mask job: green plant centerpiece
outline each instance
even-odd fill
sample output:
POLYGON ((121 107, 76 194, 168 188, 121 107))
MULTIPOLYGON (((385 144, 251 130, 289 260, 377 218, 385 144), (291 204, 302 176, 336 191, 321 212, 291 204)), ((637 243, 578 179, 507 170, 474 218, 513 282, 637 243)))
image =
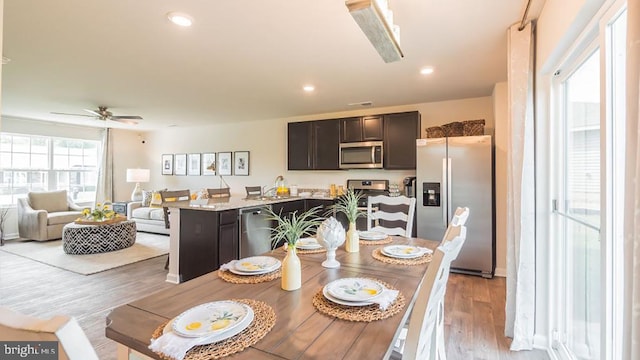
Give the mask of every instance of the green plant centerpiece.
POLYGON ((276 222, 276 226, 271 228, 272 236, 272 245, 275 249, 282 241, 287 245, 287 254, 282 262, 282 271, 281 288, 288 291, 298 290, 301 286, 301 264, 296 252, 296 243, 301 237, 313 235, 322 220, 316 214, 320 208, 315 207, 299 214, 296 211, 288 215, 277 214, 268 208, 269 219, 276 222))
POLYGON ((339 212, 345 215, 349 223, 349 227, 346 235, 345 248, 346 252, 359 252, 359 236, 355 226, 356 220, 360 217, 365 217, 366 213, 358 209, 358 202, 363 196, 362 192, 357 192, 352 189, 347 189, 346 193, 338 198, 336 203, 333 205, 332 209, 337 213, 339 212))
POLYGON ((108 200, 103 203, 96 203, 95 208, 92 210, 86 207, 82 212, 82 217, 76 221, 83 222, 103 222, 112 220, 116 217, 116 213, 112 210, 112 203, 108 200))

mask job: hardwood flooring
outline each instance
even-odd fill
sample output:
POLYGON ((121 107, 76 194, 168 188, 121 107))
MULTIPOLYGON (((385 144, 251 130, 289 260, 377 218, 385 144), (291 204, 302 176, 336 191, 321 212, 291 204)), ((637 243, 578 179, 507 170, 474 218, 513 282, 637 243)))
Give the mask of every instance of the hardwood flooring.
MULTIPOLYGON (((166 255, 88 276, 80 275, 8 253, 0 250, 0 306, 6 306, 16 311, 33 316, 44 317, 63 314, 75 317, 78 321, 101 359, 108 360, 116 359, 116 344, 104 336, 105 318, 111 309, 157 291, 175 286, 165 282, 166 271, 164 267, 166 255)), ((446 296, 445 313, 445 333, 448 359, 520 359, 527 360, 548 359, 547 354, 541 350, 514 352, 508 351, 510 340, 504 337, 504 312, 505 278, 485 279, 467 275, 451 274, 446 296)))

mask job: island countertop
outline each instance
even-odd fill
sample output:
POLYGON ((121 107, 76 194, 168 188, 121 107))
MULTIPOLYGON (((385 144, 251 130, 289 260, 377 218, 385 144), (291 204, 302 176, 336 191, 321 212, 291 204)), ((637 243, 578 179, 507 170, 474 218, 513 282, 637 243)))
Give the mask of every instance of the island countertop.
POLYGON ((180 201, 167 202, 163 204, 169 208, 191 209, 195 210, 214 211, 221 211, 246 208, 269 205, 277 203, 288 202, 292 201, 309 199, 322 200, 335 200, 331 197, 316 197, 318 196, 306 197, 293 196, 287 197, 263 197, 259 199, 245 198, 238 196, 230 196, 232 197, 220 198, 213 198, 200 200, 180 201))

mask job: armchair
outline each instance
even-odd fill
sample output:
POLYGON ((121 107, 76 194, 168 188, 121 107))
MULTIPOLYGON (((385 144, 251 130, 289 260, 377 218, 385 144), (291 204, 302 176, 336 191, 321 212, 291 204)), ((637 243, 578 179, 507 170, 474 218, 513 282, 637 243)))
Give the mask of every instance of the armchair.
POLYGON ((75 204, 68 198, 66 189, 61 191, 33 192, 29 192, 26 198, 19 198, 17 205, 18 225, 20 237, 40 241, 46 241, 61 238, 64 225, 72 222, 76 219, 81 216, 83 208, 75 204))

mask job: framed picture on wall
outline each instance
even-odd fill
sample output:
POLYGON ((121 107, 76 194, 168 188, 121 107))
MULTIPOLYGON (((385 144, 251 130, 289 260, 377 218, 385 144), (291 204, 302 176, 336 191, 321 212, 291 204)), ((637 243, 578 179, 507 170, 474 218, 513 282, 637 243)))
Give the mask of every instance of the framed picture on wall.
POLYGON ((174 159, 174 175, 186 175, 187 163, 187 154, 175 154, 174 159))
POLYGON ((191 153, 193 154, 188 154, 187 161, 187 175, 195 176, 199 176, 200 174, 201 162, 201 158, 199 153, 191 153))
POLYGON ((208 176, 211 175, 216 175, 216 153, 203 153, 202 156, 202 175, 208 176))
POLYGON ((234 154, 234 174, 241 176, 249 176, 249 151, 235 151, 234 154))
POLYGON ((172 175, 173 173, 173 154, 163 154, 162 157, 161 161, 162 171, 162 175, 172 175))
POLYGON ((218 175, 232 175, 232 153, 230 152, 222 152, 218 153, 217 163, 218 167, 218 175))

